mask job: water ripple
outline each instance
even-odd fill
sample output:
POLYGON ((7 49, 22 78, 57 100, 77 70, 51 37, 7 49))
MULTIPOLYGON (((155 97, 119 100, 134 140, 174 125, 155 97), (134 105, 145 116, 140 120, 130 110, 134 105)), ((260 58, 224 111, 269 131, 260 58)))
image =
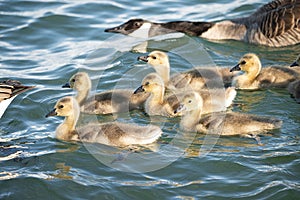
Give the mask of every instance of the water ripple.
MULTIPOLYGON (((16 79, 27 85, 36 85, 36 88, 17 96, 1 119, 0 140, 0 198, 46 199, 50 197, 54 199, 89 199, 100 196, 106 199, 200 199, 227 198, 262 199, 297 199, 300 191, 299 178, 299 133, 300 123, 299 106, 289 96, 286 90, 274 90, 251 92, 239 92, 236 100, 237 106, 233 106, 232 110, 276 117, 284 121, 282 129, 260 136, 263 146, 259 146, 254 140, 248 138, 232 137, 220 137, 211 150, 204 155, 200 150, 203 144, 207 144, 204 134, 193 135, 193 142, 188 148, 170 147, 178 129, 178 119, 152 118, 154 124, 162 125, 164 133, 158 142, 159 146, 157 153, 161 159, 156 159, 153 165, 158 165, 168 161, 168 166, 155 171, 144 173, 128 173, 113 167, 118 166, 126 169, 131 166, 142 167, 148 163, 135 160, 122 155, 127 153, 124 149, 96 148, 94 152, 89 151, 85 144, 59 141, 55 139, 55 128, 64 119, 57 117, 45 119, 45 114, 52 109, 57 99, 67 95, 74 95, 73 91, 61 88, 77 70, 89 72, 93 81, 93 93, 115 88, 137 88, 145 74, 152 72, 146 64, 136 61, 137 57, 144 54, 136 50, 148 51, 158 49, 169 51, 173 73, 189 69, 193 66, 233 66, 243 53, 250 51, 258 53, 262 58, 263 66, 278 64, 288 65, 300 51, 300 45, 276 49, 250 45, 232 41, 220 42, 207 41, 203 39, 185 37, 181 34, 152 38, 147 42, 148 49, 140 49, 145 40, 103 32, 104 29, 118 25, 132 18, 145 18, 149 20, 161 22, 173 20, 211 21, 246 16, 265 3, 261 0, 229 0, 153 1, 127 1, 123 0, 111 1, 98 1, 90 0, 78 1, 68 0, 26 1, 18 0, 14 1, 4 0, 0 2, 0 66, 2 77, 16 79), (117 160, 112 167, 106 165, 96 159, 93 153, 117 160), (190 62, 182 55, 190 55, 190 62)), ((142 113, 137 111, 129 114, 119 115, 120 120, 148 124, 150 119, 142 113)), ((136 155, 149 155, 149 149, 141 149, 136 155)), ((114 120, 112 116, 104 116, 102 120, 114 120)))

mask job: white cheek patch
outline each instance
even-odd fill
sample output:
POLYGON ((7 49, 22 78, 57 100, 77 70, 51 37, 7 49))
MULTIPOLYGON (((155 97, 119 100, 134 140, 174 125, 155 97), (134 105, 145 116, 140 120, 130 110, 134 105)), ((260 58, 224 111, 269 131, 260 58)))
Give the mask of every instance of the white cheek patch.
POLYGON ((143 24, 140 28, 129 34, 129 36, 140 38, 148 38, 149 36, 149 32, 151 27, 151 23, 147 23, 147 22, 143 24))
POLYGON ((8 99, 4 100, 0 103, 0 118, 1 118, 7 108, 13 100, 17 95, 14 96, 8 99))

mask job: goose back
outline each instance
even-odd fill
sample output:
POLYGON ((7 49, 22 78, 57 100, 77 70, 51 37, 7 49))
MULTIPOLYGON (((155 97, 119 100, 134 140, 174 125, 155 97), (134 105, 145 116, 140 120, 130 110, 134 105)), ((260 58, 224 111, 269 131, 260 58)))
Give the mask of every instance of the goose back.
POLYGON ((256 54, 250 53, 246 53, 240 60, 237 65, 229 71, 243 71, 244 73, 236 76, 232 81, 232 85, 240 89, 246 89, 251 90, 256 89, 276 87, 282 88, 287 87, 289 83, 295 80, 300 77, 300 75, 297 71, 292 69, 293 68, 285 67, 274 66, 262 68, 261 63, 259 58, 256 54))
POLYGON ((262 6, 249 16, 215 22, 202 22, 180 21, 175 21, 163 23, 157 23, 142 19, 132 19, 117 27, 105 29, 106 32, 120 33, 133 36, 145 38, 178 31, 193 36, 197 36, 209 39, 218 40, 227 40, 229 39, 243 41, 248 43, 257 44, 273 47, 279 47, 297 44, 300 43, 300 27, 299 23, 300 17, 300 0, 274 0, 262 6))

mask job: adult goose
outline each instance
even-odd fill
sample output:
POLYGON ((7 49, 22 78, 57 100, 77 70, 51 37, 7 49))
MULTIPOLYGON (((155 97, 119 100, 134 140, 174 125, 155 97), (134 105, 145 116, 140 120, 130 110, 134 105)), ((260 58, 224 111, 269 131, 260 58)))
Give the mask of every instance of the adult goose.
POLYGON ((232 85, 239 89, 251 90, 269 88, 285 88, 293 81, 299 78, 300 74, 295 70, 291 68, 287 67, 272 66, 263 68, 262 67, 259 57, 255 54, 251 53, 247 53, 241 58, 237 65, 233 67, 230 71, 241 71, 245 72, 236 76, 235 77, 232 82, 232 85))
POLYGON ((80 127, 76 127, 77 122, 79 118, 80 112, 80 108, 77 100, 70 96, 67 96, 57 101, 57 102, 53 110, 46 115, 46 117, 53 116, 62 116, 66 118, 56 129, 56 138, 63 140, 69 141, 71 140, 78 141, 95 143, 99 143, 111 146, 145 145, 149 144, 154 142, 161 136, 162 132, 160 128, 153 125, 141 126, 130 124, 116 122, 112 122, 96 124, 87 124, 80 127))
POLYGON ((14 99, 15 97, 24 92, 33 88, 35 87, 33 86, 26 86, 21 84, 21 82, 14 80, 8 80, 0 82, 0 119, 2 116, 7 108, 14 99))
POLYGON ((105 32, 121 33, 127 35, 144 38, 175 32, 182 32, 189 35, 201 37, 214 40, 228 40, 228 39, 241 41, 249 43, 263 45, 273 47, 281 47, 300 43, 300 0, 274 0, 262 6, 255 12, 249 16, 229 20, 225 20, 217 22, 202 22, 180 21, 174 21, 163 23, 157 23, 142 19, 132 19, 119 26, 111 28, 105 29, 105 32))
POLYGON ((144 102, 145 102, 149 95, 145 93, 133 94, 133 91, 124 89, 119 89, 111 90, 99 93, 92 96, 89 95, 92 84, 89 75, 85 72, 78 72, 71 77, 68 83, 67 83, 61 87, 74 89, 77 93, 75 97, 79 104, 81 108, 81 112, 91 114, 108 114, 126 112, 136 109, 142 108, 144 102))

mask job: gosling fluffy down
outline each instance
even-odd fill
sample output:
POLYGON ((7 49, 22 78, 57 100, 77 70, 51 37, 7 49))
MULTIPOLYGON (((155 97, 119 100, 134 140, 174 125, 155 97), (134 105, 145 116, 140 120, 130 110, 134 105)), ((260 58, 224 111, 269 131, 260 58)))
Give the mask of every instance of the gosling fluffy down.
POLYGON ((289 84, 291 82, 299 78, 300 74, 296 71, 290 68, 286 67, 281 67, 273 66, 264 68, 263 69, 259 58, 256 54, 248 53, 243 56, 240 60, 237 65, 230 70, 232 72, 237 71, 241 71, 244 73, 235 76, 232 82, 232 86, 234 86, 238 89, 253 90, 257 89, 272 88, 286 88, 289 84))
POLYGON ((91 114, 107 114, 127 112, 136 109, 142 109, 144 103, 149 95, 145 93, 133 94, 133 91, 124 89, 119 89, 102 92, 96 94, 92 96, 89 96, 90 90, 92 85, 89 77, 87 73, 83 72, 78 72, 70 78, 69 82, 61 87, 71 88, 78 92, 75 98, 76 98, 81 108, 81 112, 91 114))
POLYGON ((141 126, 116 122, 112 122, 96 124, 88 124, 81 127, 76 127, 77 122, 80 114, 80 108, 77 100, 70 96, 67 96, 57 101, 57 102, 53 110, 46 115, 46 117, 53 116, 64 116, 65 120, 56 128, 56 136, 58 139, 70 141, 71 140, 94 143, 99 143, 112 146, 144 145, 149 144, 154 142, 161 136, 162 132, 160 128, 153 125, 141 126))
POLYGON ((236 73, 230 73, 229 68, 209 67, 196 67, 188 71, 176 74, 170 77, 170 66, 169 59, 168 55, 164 52, 155 50, 157 51, 153 51, 146 56, 141 56, 137 59, 148 63, 158 73, 163 80, 165 85, 167 89, 178 91, 179 90, 183 90, 187 88, 194 90, 198 90, 206 88, 221 88, 231 85, 232 79, 236 73))
MULTIPOLYGON (((182 114, 179 112, 174 112, 178 105, 180 100, 187 91, 181 92, 172 91, 166 94, 163 80, 160 77, 157 73, 150 73, 143 79, 142 84, 135 92, 136 95, 139 92, 146 92, 150 93, 150 97, 146 100, 145 105, 145 110, 148 115, 158 115, 170 117, 180 116, 182 114)), ((227 107, 231 105, 236 96, 237 93, 234 87, 228 87, 230 88, 222 89, 199 90, 195 91, 200 94, 203 100, 205 106, 202 110, 203 113, 209 113, 214 112, 225 111, 227 107)))
POLYGON ((270 130, 280 128, 282 124, 282 121, 274 118, 266 117, 259 116, 241 113, 232 112, 226 113, 215 113, 201 116, 201 112, 203 108, 203 101, 200 95, 196 91, 185 95, 180 105, 177 109, 177 112, 182 112, 183 116, 180 123, 181 128, 186 131, 192 131, 211 134, 228 135, 236 135, 251 136, 270 130))

